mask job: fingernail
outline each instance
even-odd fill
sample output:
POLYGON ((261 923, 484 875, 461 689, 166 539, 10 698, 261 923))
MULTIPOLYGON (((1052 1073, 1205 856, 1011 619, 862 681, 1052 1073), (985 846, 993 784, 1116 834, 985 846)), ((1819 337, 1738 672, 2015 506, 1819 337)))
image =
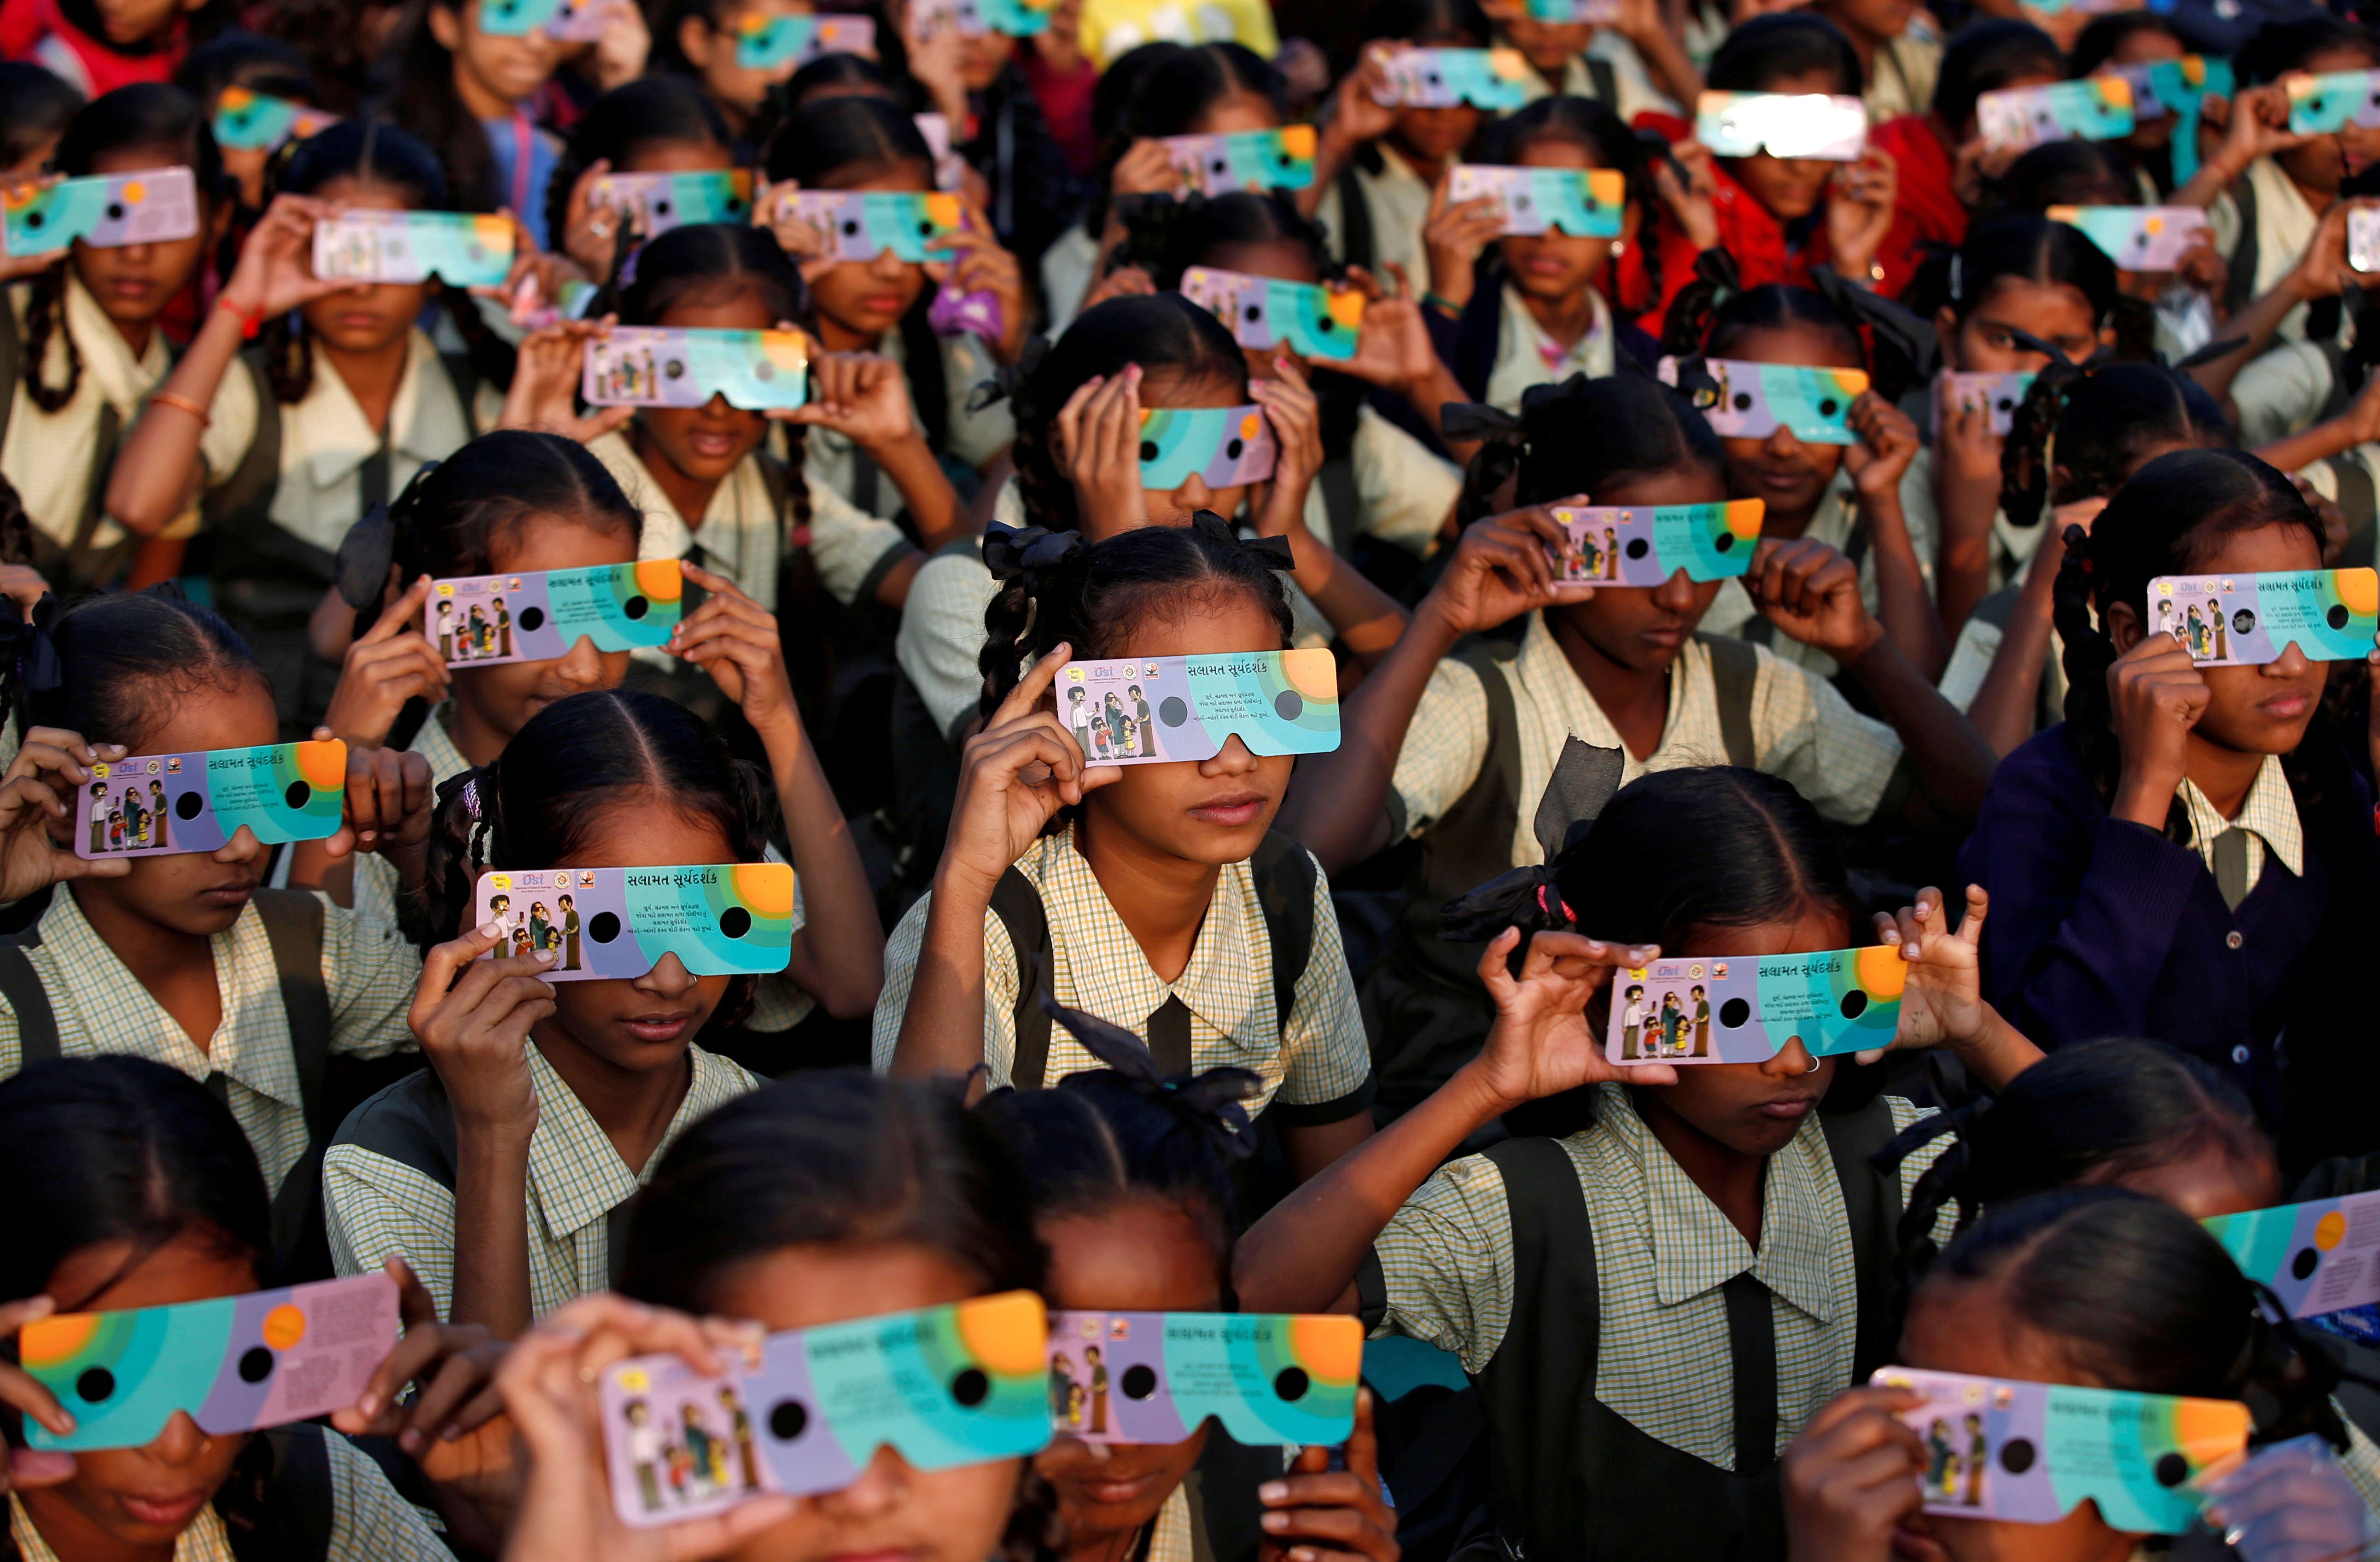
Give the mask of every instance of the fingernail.
POLYGON ((554 951, 549 949, 536 951, 533 957, 539 963, 549 963, 554 959, 554 951))
POLYGON ((480 937, 492 938, 498 936, 501 931, 499 925, 492 921, 481 925, 478 930, 480 937))
POLYGON ((381 1402, 377 1395, 368 1392, 359 1398, 357 1406, 358 1412, 368 1419, 377 1415, 381 1402))
POLYGON ((398 1447, 408 1455, 418 1453, 423 1441, 421 1433, 417 1429, 407 1428, 398 1437, 398 1447))
POLYGON ((1276 1481, 1264 1483, 1259 1486, 1258 1495, 1261 1500, 1268 1503, 1276 1503, 1285 1500, 1289 1495, 1287 1486, 1285 1483, 1276 1481))
POLYGON ((1291 1517, 1286 1513, 1276 1511, 1268 1511, 1261 1516, 1261 1526, 1268 1531, 1279 1531, 1288 1528, 1291 1517))

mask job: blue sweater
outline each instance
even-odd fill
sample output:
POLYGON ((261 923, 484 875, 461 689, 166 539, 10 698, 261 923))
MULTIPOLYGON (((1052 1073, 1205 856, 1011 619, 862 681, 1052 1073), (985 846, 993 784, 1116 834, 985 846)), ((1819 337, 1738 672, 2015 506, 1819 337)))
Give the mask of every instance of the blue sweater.
POLYGON ((2323 768, 2322 804, 2299 806, 2306 835, 2302 878, 2269 854, 2253 890, 2236 909, 2226 908, 2211 873, 2194 849, 2135 823, 2110 819, 2061 723, 2038 734, 2001 762, 1959 863, 1963 880, 1983 884, 1992 898, 1982 942, 1985 995, 2008 1020, 2044 1047, 2111 1035, 2150 1036, 2196 1055, 2243 1089, 2270 1125, 2287 1120, 2291 1165, 2380 1143, 2373 1120, 2374 1068, 2371 1009, 2349 974, 2369 970, 2380 878, 2368 787, 2342 760, 2323 768))

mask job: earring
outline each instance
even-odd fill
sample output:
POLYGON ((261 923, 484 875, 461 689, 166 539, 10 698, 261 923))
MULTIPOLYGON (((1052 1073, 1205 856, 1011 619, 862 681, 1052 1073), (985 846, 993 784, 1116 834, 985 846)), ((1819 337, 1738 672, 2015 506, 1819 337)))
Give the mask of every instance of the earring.
POLYGON ((1625 254, 1627 246, 1625 239, 1614 239, 1611 253, 1614 260, 1625 254))

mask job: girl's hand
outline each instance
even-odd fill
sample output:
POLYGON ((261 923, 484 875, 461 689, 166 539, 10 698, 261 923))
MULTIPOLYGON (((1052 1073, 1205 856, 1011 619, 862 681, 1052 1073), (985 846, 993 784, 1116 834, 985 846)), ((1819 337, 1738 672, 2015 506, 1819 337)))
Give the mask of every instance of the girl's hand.
POLYGON ((735 702, 755 731, 765 734, 783 722, 799 720, 783 655, 777 620, 729 578, 688 563, 681 566, 686 577, 710 594, 707 600, 676 626, 663 649, 708 671, 725 696, 735 702))
POLYGON ((2289 108, 2286 75, 2278 80, 2238 91, 2230 100, 2209 94, 2202 100, 2202 122, 2222 133, 2222 139, 2208 161, 2219 163, 2235 178, 2257 159, 2304 145, 2318 138, 2289 130, 2289 108))
POLYGON ((2228 263, 2209 238, 2198 243, 2184 252, 2177 265, 2176 275, 2180 282, 2219 302, 2228 292, 2228 263))
POLYGON ((452 685, 449 672, 436 647, 421 631, 425 606, 432 587, 431 577, 425 574, 384 610, 370 630, 349 647, 323 721, 331 733, 355 745, 376 747, 384 743, 406 702, 418 696, 435 706, 446 698, 452 685))
POLYGON ((1623 1068, 1611 1062, 1587 1023, 1584 1010, 1595 994, 1609 987, 1616 969, 1641 967, 1658 956, 1658 946, 1624 946, 1562 932, 1538 932, 1531 938, 1519 979, 1512 975, 1507 960, 1521 939, 1520 928, 1508 928, 1488 945, 1478 964, 1479 975, 1496 1007, 1497 1018, 1478 1057, 1470 1065, 1488 1096, 1507 1108, 1594 1083, 1677 1084, 1676 1069, 1664 1063, 1623 1068))
POLYGON ((564 321, 530 333, 520 344, 514 380, 508 389, 497 427, 556 433, 584 444, 623 427, 636 416, 634 406, 596 406, 581 414, 577 399, 583 377, 587 342, 606 334, 617 317, 608 316, 596 322, 564 321))
POLYGON ((1354 357, 1334 366, 1341 371, 1397 394, 1411 394, 1433 378, 1439 359, 1418 301, 1407 297, 1373 297, 1366 304, 1354 357))
POLYGON ((758 183, 753 210, 755 224, 767 227, 787 255, 797 262, 806 282, 812 281, 835 263, 827 235, 812 224, 794 214, 795 207, 788 198, 801 190, 797 181, 788 180, 774 184, 761 178, 758 183))
POLYGON ((1852 477, 1854 488, 1863 500, 1897 497, 1901 480, 1922 442, 1914 420, 1870 390, 1857 398, 1848 412, 1848 426, 1860 436, 1860 442, 1846 451, 1843 461, 1852 477))
POLYGON ((1383 62, 1401 46, 1376 42, 1366 47, 1355 69, 1341 79, 1333 92, 1334 105, 1329 124, 1350 144, 1369 142, 1394 129, 1398 112, 1390 88, 1383 62), (1384 105, 1382 98, 1392 100, 1384 105))
MULTIPOLYGON (((378 853, 399 868, 400 878, 408 887, 419 884, 435 800, 435 783, 428 759, 417 752, 356 744, 348 745, 343 831, 324 843, 325 854, 334 859, 353 852, 378 853)), ((333 735, 327 727, 314 730, 316 742, 333 735)))
POLYGON ((810 398, 800 407, 769 410, 767 416, 787 422, 823 427, 845 435, 864 449, 875 452, 920 436, 909 389, 901 366, 882 356, 866 353, 820 354, 810 358, 810 398))
POLYGON ((1753 569, 1743 581, 1756 608, 1783 632, 1848 665, 1882 637, 1882 627, 1862 603, 1858 567, 1838 550, 1807 537, 1785 540, 1763 540, 1756 549, 1753 569))
POLYGON ((2338 297, 2356 275, 2348 263, 2349 218, 2351 212, 2372 208, 2376 203, 2367 199, 2336 201, 2323 215, 2313 237, 2285 282, 2300 297, 2310 300, 2338 297))
POLYGON ((1670 159, 1649 159, 1655 190, 1697 253, 1720 246, 1721 237, 1716 212, 1717 181, 1709 148, 1692 139, 1671 143, 1670 159))
POLYGON ((1285 353, 1273 360, 1278 379, 1250 381, 1250 395, 1264 408, 1280 447, 1274 473, 1263 486, 1262 502, 1255 507, 1255 524, 1260 536, 1288 536, 1304 527, 1305 500, 1323 461, 1318 403, 1303 369, 1285 353))
POLYGON ((597 209, 592 202, 593 192, 601 180, 613 171, 610 159, 598 159, 587 167, 573 184, 566 204, 561 241, 562 250, 591 277, 604 280, 612 275, 617 253, 617 214, 608 208, 597 209))
POLYGON ((1924 1442, 1895 1412, 1921 1404, 1923 1397, 1910 1389, 1870 1386, 1846 1389, 1822 1408, 1786 1451, 1780 1462, 1790 1556, 1795 1562, 1888 1562, 1895 1555, 1894 1532, 1923 1507, 1919 1473, 1926 1466, 1924 1442))
POLYGON ((394 1437, 400 1449, 434 1478, 438 1452, 496 1417, 503 1408, 493 1377, 508 1348, 482 1326, 445 1324, 439 1319, 435 1299, 402 1258, 391 1254, 382 1265, 398 1287, 403 1339, 375 1372, 354 1406, 332 1412, 332 1425, 349 1436, 394 1437), (407 1406, 398 1399, 408 1384, 418 1386, 418 1397, 407 1406))
POLYGON ((22 614, 30 618, 42 598, 51 591, 47 581, 33 566, 19 564, 0 564, 0 597, 14 601, 22 614))
POLYGON ((1973 210, 1985 204, 1993 187, 2026 149, 1993 146, 1979 136, 1961 146, 1955 153, 1952 176, 1953 190, 1961 203, 1973 210))
POLYGON ((965 202, 963 227, 929 240, 929 248, 951 250, 948 261, 928 260, 923 269, 938 284, 962 293, 990 293, 1000 301, 1002 332, 999 339, 986 344, 1001 364, 1014 362, 1025 341, 1026 314, 1022 270, 1014 255, 999 244, 987 215, 972 202, 965 202))
POLYGON ((573 1301, 533 1328, 507 1353, 495 1377, 508 1417, 528 1453, 530 1472, 503 1562, 686 1562, 728 1555, 752 1537, 790 1519, 796 1510, 795 1499, 773 1494, 753 1497, 721 1514, 638 1531, 619 1523, 609 1490, 598 1388, 605 1370, 630 1356, 674 1352, 700 1373, 720 1374, 738 1351, 757 1359, 758 1328, 642 1306, 611 1293, 596 1293, 573 1301))
POLYGON ((1840 168, 1833 177, 1827 212, 1829 251, 1836 272, 1848 278, 1869 278, 1876 255, 1890 227, 1895 212, 1898 183, 1897 163, 1889 153, 1871 143, 1858 160, 1840 168))
POLYGON ((1498 200, 1486 196, 1457 203, 1448 199, 1451 170, 1442 172, 1434 184, 1422 234, 1430 276, 1430 291, 1459 309, 1467 305, 1474 288, 1475 263, 1488 246, 1502 235, 1504 221, 1498 200))
POLYGON ((121 759, 128 751, 120 745, 90 745, 74 731, 33 726, 0 780, 0 902, 14 902, 55 883, 91 877, 122 877, 130 871, 131 858, 124 856, 82 859, 71 847, 55 845, 49 829, 55 820, 70 835, 78 827, 79 811, 73 805, 91 780, 91 765, 121 759))
POLYGON ((1946 490, 1953 485, 1979 487, 1987 486, 1996 496, 2001 485, 2005 436, 1993 432, 1991 409, 1978 401, 1962 403, 1952 388, 1954 383, 1947 371, 1936 379, 1936 395, 1937 436, 1937 488, 1946 490))
POLYGON ((1074 736, 1040 701, 1073 649, 1062 642, 1033 667, 963 750, 961 777, 938 886, 948 877, 988 898, 1000 877, 1027 851, 1060 808, 1080 803, 1086 794, 1122 777, 1120 765, 1090 765, 1074 736))
POLYGON ((969 111, 967 93, 963 74, 964 40, 954 24, 938 27, 930 38, 919 37, 915 22, 921 7, 912 5, 905 7, 903 24, 910 76, 926 90, 935 108, 949 119, 954 141, 963 136, 969 111))
POLYGON ((531 1026, 556 1011, 552 987, 540 978, 552 961, 552 951, 487 960, 480 958, 509 940, 510 929, 491 921, 428 951, 407 1022, 449 1096, 458 1123, 528 1139, 540 1109, 524 1055, 531 1026))
MULTIPOLYGON (((1957 931, 1949 930, 1939 890, 1929 887, 1919 891, 1915 906, 1875 915, 1875 928, 1879 944, 1899 946, 1908 967, 1893 1048, 1913 1049, 1959 1045, 1983 1036, 1992 1012, 1981 995, 1979 940, 1988 906, 1987 893, 1978 885, 1970 885, 1965 891, 1966 915, 1957 931)), ((1883 1054, 1881 1049, 1859 1054, 1861 1061, 1871 1061, 1883 1054)))
POLYGON ((1111 199, 1137 194, 1174 194, 1182 188, 1183 179, 1159 139, 1136 139, 1119 160, 1111 177, 1111 199))
POLYGON ((1593 586, 1557 586, 1548 548, 1559 548, 1564 540, 1563 529, 1551 518, 1551 507, 1587 503, 1585 496, 1578 496, 1494 516, 1474 523, 1463 533, 1447 570, 1422 606, 1439 619, 1445 631, 1456 636, 1494 627, 1546 605, 1590 599, 1593 586))
POLYGON ((1144 372, 1135 363, 1114 377, 1093 376, 1075 390, 1056 418, 1061 463, 1076 491, 1081 530, 1087 535, 1110 535, 1145 524, 1147 513, 1139 465, 1141 409, 1137 393, 1144 372))
POLYGON ((1259 1562, 1397 1562, 1402 1553, 1395 1539, 1397 1515, 1385 1499, 1379 1475, 1371 1390, 1358 1387, 1353 1429, 1345 1447, 1345 1469, 1331 1471, 1328 1447, 1305 1447, 1295 1457, 1284 1478, 1261 1484, 1257 1495, 1263 1506, 1259 1562))
POLYGON ((219 299, 244 316, 271 318, 288 313, 305 304, 358 285, 349 280, 315 278, 310 266, 312 235, 315 223, 334 210, 326 203, 309 197, 285 194, 275 198, 243 244, 232 275, 225 285, 219 299))
MULTIPOLYGON (((12 1492, 57 1485, 72 1479, 77 1470, 74 1456, 63 1451, 32 1449, 11 1441, 0 1460, 0 1508, 6 1508, 12 1492)), ((70 1436, 76 1425, 74 1417, 59 1404, 50 1390, 10 1361, 0 1361, 0 1403, 27 1416, 55 1435, 70 1436)), ((0 1303, 0 1341, 11 1341, 25 1326, 53 1314, 56 1303, 47 1294, 0 1303)))
POLYGON ((600 88, 606 91, 642 77, 652 41, 640 8, 630 0, 609 0, 593 54, 595 76, 600 88))
POLYGON ((2365 1503, 2319 1435, 2310 1434, 2258 1449, 2203 1486, 2211 1499, 2204 1515, 2246 1562, 2353 1562, 2366 1556, 2370 1530, 2365 1503))
POLYGON ((66 259, 69 252, 69 246, 26 255, 0 252, 0 285, 5 285, 39 274, 66 259))
POLYGON ((2109 813, 2162 832, 2176 789, 2186 777, 2188 734, 2207 709, 2211 691, 2187 648, 2169 633, 2152 631, 2111 665, 2107 673, 2108 696, 2121 756, 2119 778, 2109 813))

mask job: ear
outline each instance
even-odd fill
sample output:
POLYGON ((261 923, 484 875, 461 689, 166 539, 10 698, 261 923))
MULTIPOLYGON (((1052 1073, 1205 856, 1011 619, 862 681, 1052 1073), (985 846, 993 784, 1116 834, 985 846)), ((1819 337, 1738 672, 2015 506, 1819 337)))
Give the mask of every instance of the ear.
POLYGON ((1945 365, 1955 369, 1960 367, 1956 343, 1959 333, 1959 323, 1952 309, 1947 304, 1937 309, 1935 321, 1941 360, 1945 365))
POLYGON ((2101 615, 2111 643, 2119 656, 2128 653, 2142 642, 2147 632, 2139 610, 2131 602, 2120 601, 2107 604, 2101 615))
POLYGON ((464 29, 459 9, 443 4, 434 4, 428 8, 426 18, 433 39, 451 54, 456 51, 463 42, 464 29))
POLYGON ((698 12, 681 18, 677 32, 678 47, 687 62, 698 71, 707 69, 710 64, 714 35, 707 18, 698 12))

